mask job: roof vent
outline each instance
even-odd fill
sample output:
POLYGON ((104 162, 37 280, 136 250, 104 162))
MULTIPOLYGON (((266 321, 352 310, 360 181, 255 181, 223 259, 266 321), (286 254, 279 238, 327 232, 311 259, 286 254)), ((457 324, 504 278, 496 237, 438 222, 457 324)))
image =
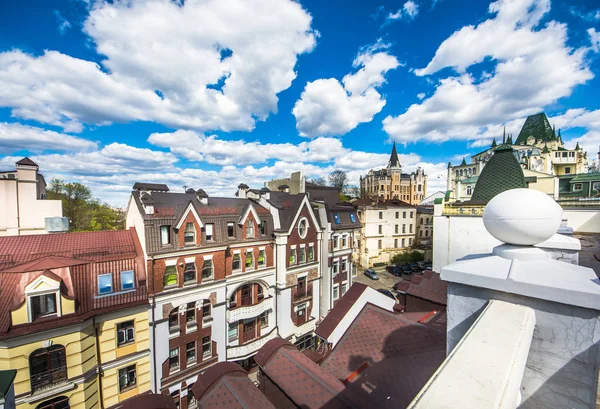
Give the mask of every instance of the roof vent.
POLYGON ((278 185, 278 189, 279 191, 289 193, 289 186, 287 184, 283 184, 279 186, 278 185))
POLYGON ((188 188, 185 192, 185 193, 190 194, 194 194, 197 192, 192 188, 188 188))
POLYGON ((208 194, 202 189, 198 189, 196 192, 197 199, 199 200, 201 204, 206 205, 208 204, 208 194))

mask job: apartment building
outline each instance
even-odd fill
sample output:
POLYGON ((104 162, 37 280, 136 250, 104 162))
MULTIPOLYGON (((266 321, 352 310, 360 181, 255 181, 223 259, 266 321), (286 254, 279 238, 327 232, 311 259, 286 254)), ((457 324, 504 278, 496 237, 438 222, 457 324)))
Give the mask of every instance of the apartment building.
POLYGON ((431 249, 433 242, 433 220, 434 210, 433 206, 416 206, 417 217, 416 221, 417 225, 417 233, 415 238, 415 242, 416 246, 423 248, 431 249))
POLYGON ((69 408, 80 409, 96 407, 118 408, 129 398, 150 391, 150 353, 148 325, 146 275, 143 251, 134 230, 91 232, 0 237, 0 368, 15 370, 14 395, 17 409, 50 409, 69 408))
MULTIPOLYGON (((46 183, 44 177, 39 171, 38 165, 27 157, 20 160, 15 164, 16 170, 0 172, 0 206, 3 210, 0 214, 0 236, 24 235, 29 234, 46 234, 46 218, 62 218, 62 202, 58 200, 46 200, 46 183)), ((65 229, 60 230, 68 230, 68 223, 65 229)))
POLYGON ((359 255, 358 259, 363 267, 371 266, 375 263, 387 263, 393 255, 414 246, 417 232, 417 211, 416 207, 400 201, 384 201, 380 202, 369 199, 361 199, 354 202, 359 220, 362 226, 358 242, 359 255))

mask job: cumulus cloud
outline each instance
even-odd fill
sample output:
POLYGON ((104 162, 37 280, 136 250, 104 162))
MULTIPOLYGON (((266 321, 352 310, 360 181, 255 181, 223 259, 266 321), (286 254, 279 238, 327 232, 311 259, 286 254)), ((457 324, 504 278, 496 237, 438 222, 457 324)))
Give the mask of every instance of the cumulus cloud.
POLYGON ((353 62, 353 66, 359 70, 354 73, 348 74, 340 81, 334 78, 322 79, 307 83, 292 112, 296 118, 296 126, 300 135, 309 137, 339 135, 349 132, 361 123, 368 122, 385 106, 385 98, 376 90, 385 83, 385 75, 389 70, 397 68, 400 64, 396 58, 385 51, 389 46, 380 42, 374 46, 368 47, 360 51, 353 62))
POLYGON ((139 120, 160 122, 169 126, 207 130, 252 130, 256 120, 263 120, 277 111, 278 93, 288 88, 296 76, 295 67, 298 55, 313 50, 317 34, 311 28, 311 17, 297 2, 289 0, 213 0, 179 3, 166 0, 98 2, 91 8, 83 26, 99 54, 106 57, 100 64, 72 57, 56 51, 47 51, 39 56, 29 55, 19 50, 0 52, 0 106, 11 107, 13 116, 60 126, 72 131, 82 130, 83 124, 104 124, 139 120))
POLYGON ((386 17, 386 22, 387 22, 404 18, 412 20, 418 15, 419 11, 419 7, 417 3, 412 0, 408 0, 397 12, 393 13, 389 13, 386 17))
POLYGON ((5 153, 26 149, 32 152, 53 151, 72 151, 87 150, 96 148, 97 144, 88 140, 70 135, 16 123, 0 123, 0 152, 5 153))
POLYGON ((583 48, 573 50, 567 44, 567 30, 566 25, 551 21, 541 28, 537 28, 543 16, 548 12, 550 5, 549 0, 500 0, 490 4, 489 11, 495 16, 475 26, 466 26, 454 33, 442 43, 426 67, 413 71, 420 76, 430 75, 450 66, 459 74, 440 79, 433 95, 420 103, 411 105, 405 113, 397 116, 388 116, 383 122, 385 131, 396 141, 408 143, 419 140, 442 141, 453 139, 471 140, 490 137, 489 130, 496 124, 527 116, 542 111, 544 107, 572 93, 573 88, 594 78, 585 58, 587 49, 583 48), (495 66, 493 73, 477 79, 467 69, 489 57, 495 66))
POLYGON ((590 37, 592 48, 595 52, 600 52, 600 32, 598 32, 593 28, 591 28, 587 30, 587 31, 590 37))
POLYGON ((54 14, 58 24, 58 30, 60 34, 65 34, 66 31, 70 28, 71 28, 71 23, 65 18, 64 18, 58 10, 53 10, 53 14, 54 14))

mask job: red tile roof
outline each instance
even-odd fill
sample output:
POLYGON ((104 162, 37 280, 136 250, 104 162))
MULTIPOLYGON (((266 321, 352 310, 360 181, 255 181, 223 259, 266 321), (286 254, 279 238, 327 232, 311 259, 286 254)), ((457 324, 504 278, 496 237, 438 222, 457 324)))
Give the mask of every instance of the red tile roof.
POLYGON ((396 314, 371 305, 367 304, 333 350, 332 354, 324 361, 321 367, 338 379, 344 379, 367 362, 368 366, 356 377, 346 384, 348 388, 369 401, 372 408, 394 409, 407 407, 445 358, 446 346, 446 333, 415 322, 405 318, 403 314, 396 314))
POLYGON ((353 305, 360 297, 367 288, 364 284, 355 282, 346 293, 336 304, 317 328, 314 333, 324 339, 327 339, 345 316, 353 305))
POLYGON ((77 265, 88 264, 90 261, 76 259, 68 257, 56 256, 47 256, 42 258, 14 266, 14 267, 3 270, 3 272, 11 273, 15 273, 44 270, 58 268, 68 267, 77 265))
POLYGON ((340 381, 325 371, 303 354, 293 345, 280 339, 273 339, 263 346, 255 358, 261 369, 298 407, 314 409, 360 408, 365 406, 360 404, 359 397, 348 391, 340 381))
POLYGON ((198 402, 201 408, 240 409, 252 409, 256 408, 265 409, 276 409, 247 376, 247 372, 238 364, 231 362, 220 362, 209 368, 205 373, 201 374, 191 388, 192 393, 198 402))

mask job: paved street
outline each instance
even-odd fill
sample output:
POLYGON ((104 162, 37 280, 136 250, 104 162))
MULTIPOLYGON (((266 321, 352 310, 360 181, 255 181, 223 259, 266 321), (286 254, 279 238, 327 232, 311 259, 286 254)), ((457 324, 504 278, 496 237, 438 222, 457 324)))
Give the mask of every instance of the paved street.
POLYGON ((389 273, 383 267, 379 267, 374 269, 378 274, 380 278, 379 280, 373 280, 368 277, 364 275, 364 269, 358 271, 357 277, 355 278, 355 282, 357 282, 368 285, 375 289, 380 289, 384 288, 390 290, 395 283, 403 279, 408 280, 412 279, 410 275, 406 275, 401 277, 396 277, 389 273))

